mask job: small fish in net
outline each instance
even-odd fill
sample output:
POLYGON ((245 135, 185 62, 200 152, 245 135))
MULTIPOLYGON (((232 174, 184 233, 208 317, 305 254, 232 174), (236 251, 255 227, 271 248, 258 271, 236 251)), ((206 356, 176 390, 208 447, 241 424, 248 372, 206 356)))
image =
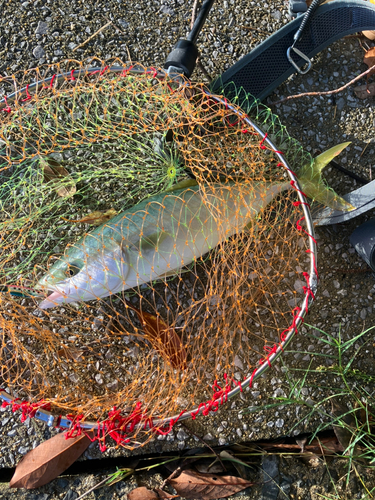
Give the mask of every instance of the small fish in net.
MULTIPOLYGON (((302 301, 307 306, 313 294, 310 280, 315 271, 315 258, 311 249, 313 238, 305 224, 300 189, 333 208, 352 208, 322 182, 320 172, 323 165, 343 148, 342 144, 315 163, 283 132, 283 144, 303 162, 291 166, 299 172, 300 188, 291 178, 279 152, 273 149, 241 109, 212 94, 202 85, 173 81, 165 73, 138 67, 115 72, 110 70, 86 71, 67 62, 65 67, 48 67, 45 73, 25 72, 18 85, 26 84, 26 91, 5 108, 0 124, 1 236, 0 281, 1 375, 3 383, 26 404, 28 415, 41 405, 76 422, 98 420, 118 442, 142 434, 142 443, 152 435, 149 429, 167 433, 161 422, 172 415, 216 411, 232 389, 250 381, 260 365, 266 364, 295 326, 302 301), (29 95, 29 84, 36 80, 36 90, 29 95), (40 84, 49 76, 50 85, 40 84)), ((278 135, 269 125, 267 133, 278 135)))

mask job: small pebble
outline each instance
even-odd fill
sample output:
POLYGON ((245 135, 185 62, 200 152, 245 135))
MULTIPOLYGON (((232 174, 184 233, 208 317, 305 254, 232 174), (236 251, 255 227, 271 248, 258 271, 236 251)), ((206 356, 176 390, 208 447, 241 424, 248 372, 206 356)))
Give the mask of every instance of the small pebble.
POLYGON ((33 54, 35 58, 40 59, 45 56, 45 52, 43 48, 40 46, 38 46, 33 49, 33 54))
POLYGON ((179 431, 177 433, 177 439, 180 441, 182 441, 188 438, 189 436, 183 429, 179 429, 179 431))
POLYGON ((22 446, 18 448, 18 452, 23 455, 24 455, 30 451, 29 447, 23 446, 22 446))
POLYGON ((43 35, 47 33, 48 29, 48 24, 42 21, 39 21, 38 25, 36 29, 35 34, 43 35))

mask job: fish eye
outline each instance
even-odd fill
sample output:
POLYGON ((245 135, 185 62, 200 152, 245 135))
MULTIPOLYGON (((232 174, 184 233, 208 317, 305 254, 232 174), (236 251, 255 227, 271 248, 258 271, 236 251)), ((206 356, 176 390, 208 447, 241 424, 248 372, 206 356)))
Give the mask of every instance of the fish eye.
POLYGON ((167 171, 167 175, 171 178, 174 178, 176 174, 176 168, 174 166, 170 166, 167 171))
POLYGON ((68 277, 72 277, 76 275, 81 271, 81 267, 83 267, 79 264, 81 263, 75 262, 71 263, 68 263, 66 268, 65 273, 68 277))

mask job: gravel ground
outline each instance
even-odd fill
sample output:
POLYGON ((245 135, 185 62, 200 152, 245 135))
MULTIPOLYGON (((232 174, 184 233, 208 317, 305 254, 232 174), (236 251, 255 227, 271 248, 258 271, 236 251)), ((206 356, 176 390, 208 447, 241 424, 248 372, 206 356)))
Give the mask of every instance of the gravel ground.
MULTIPOLYGON (((162 64, 176 40, 187 33, 193 2, 162 0, 132 2, 128 1, 32 1, 20 2, 12 0, 2 4, 3 9, 0 25, 0 75, 7 75, 44 63, 55 62, 67 58, 83 59, 94 56, 105 58, 117 57, 155 66, 162 64), (85 43, 89 38, 109 21, 113 23, 85 43)), ((308 322, 337 337, 340 328, 344 340, 354 337, 364 329, 375 325, 375 280, 349 243, 350 234, 359 224, 374 216, 374 211, 347 223, 318 229, 320 284, 318 296, 308 316, 308 322)), ((350 88, 331 99, 320 97, 303 98, 274 107, 291 134, 313 153, 349 139, 353 144, 340 156, 339 163, 369 180, 375 177, 373 133, 375 118, 371 99, 359 100, 350 88)), ((243 414, 241 410, 262 405, 278 396, 288 393, 288 384, 282 366, 278 363, 273 370, 218 413, 206 419, 198 419, 188 426, 212 445, 276 437, 313 430, 328 417, 317 414, 307 422, 302 420, 304 408, 297 405, 243 414)), ((248 1, 218 1, 208 19, 199 41, 202 63, 213 77, 220 74, 257 44, 288 21, 286 2, 276 0, 271 4, 248 1)), ((285 96, 311 90, 327 90, 341 86, 366 68, 362 63, 363 53, 356 38, 338 42, 317 57, 312 71, 308 75, 295 77, 282 86, 268 100, 269 104, 285 96)), ((20 425, 19 415, 12 415, 8 408, 0 411, 0 468, 13 467, 25 453, 50 436, 51 431, 33 420, 20 425)), ((101 479, 90 473, 61 478, 36 492, 10 492, 5 483, 0 489, 0 499, 17 498, 31 500, 73 499, 101 479)), ((311 469, 296 461, 283 469, 287 478, 286 498, 317 498, 317 494, 329 490, 330 480, 323 467, 312 480, 311 469)), ((332 365, 332 349, 321 341, 306 336, 308 329, 303 327, 284 360, 286 365, 304 369, 308 368, 313 353, 321 351, 329 356, 318 362, 326 366, 332 365)), ((176 428, 165 440, 156 440, 134 454, 176 450, 197 446, 197 441, 184 430, 176 428)), ((369 343, 359 352, 353 367, 374 375, 375 330, 364 339, 369 343)), ((327 177, 331 185, 342 194, 360 186, 353 180, 328 167, 327 177)), ((136 485, 134 478, 111 489, 100 490, 86 498, 126 498, 126 492, 136 485)), ((327 374, 325 383, 313 388, 307 387, 301 397, 317 401, 331 393, 322 387, 335 387, 340 381, 327 374)), ((235 498, 263 498, 258 486, 251 491, 235 498)), ((348 498, 362 498, 358 483, 349 489, 348 498)), ((85 455, 86 459, 99 458, 101 454, 94 444, 85 455)), ((126 450, 110 449, 103 456, 128 455, 126 450)), ((363 343, 364 338, 353 347, 357 351, 363 343)), ((195 79, 202 79, 203 75, 197 70, 195 79)), ((340 475, 340 466, 336 466, 334 473, 340 475)), ((368 476, 368 488, 372 487, 372 479, 368 476)))

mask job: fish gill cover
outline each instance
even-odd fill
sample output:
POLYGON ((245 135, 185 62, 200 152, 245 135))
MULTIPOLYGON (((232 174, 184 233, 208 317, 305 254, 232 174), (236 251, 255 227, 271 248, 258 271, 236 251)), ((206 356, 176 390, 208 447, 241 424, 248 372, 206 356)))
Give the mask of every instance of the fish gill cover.
MULTIPOLYGON (((61 65, 33 70, 15 76, 10 83, 16 90, 38 81, 32 92, 28 88, 0 111, 0 286, 0 368, 1 384, 25 402, 24 411, 31 415, 41 405, 56 414, 70 415, 73 422, 85 420, 112 422, 110 435, 122 443, 131 430, 132 438, 141 431, 135 424, 180 414, 203 405, 203 413, 214 411, 225 401, 228 391, 252 375, 284 339, 309 288, 307 273, 311 262, 309 237, 303 219, 303 208, 278 156, 246 119, 243 110, 209 94, 204 86, 186 82, 179 86, 165 74, 137 66, 137 73, 127 70, 116 73, 107 69, 89 73, 82 62, 71 61, 61 65)), ((259 122, 283 146, 294 169, 312 161, 265 108, 257 108, 259 122)), ((144 431, 137 439, 145 442, 152 433, 144 431)))

